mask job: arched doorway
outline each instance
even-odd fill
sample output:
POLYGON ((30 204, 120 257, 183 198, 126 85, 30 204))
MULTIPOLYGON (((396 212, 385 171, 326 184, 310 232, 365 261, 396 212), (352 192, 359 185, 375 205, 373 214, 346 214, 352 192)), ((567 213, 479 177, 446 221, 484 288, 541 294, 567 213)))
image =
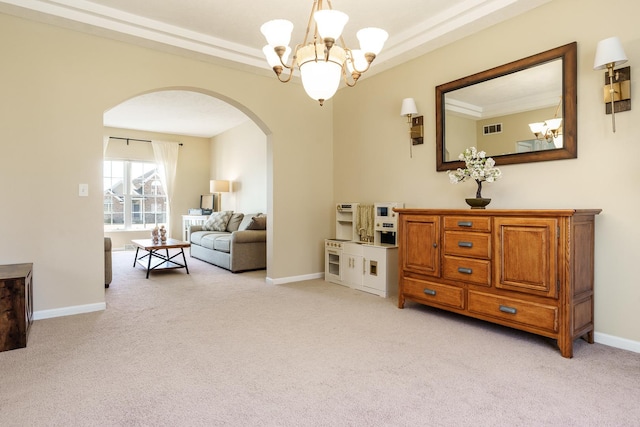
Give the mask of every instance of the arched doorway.
MULTIPOLYGON (((209 193, 209 179, 224 179, 232 182, 232 193, 222 195, 223 209, 246 213, 263 212, 268 214, 272 192, 268 186, 271 167, 267 153, 269 131, 265 124, 244 106, 222 95, 198 88, 186 87, 171 87, 137 94, 111 108, 104 113, 105 137, 109 141, 105 153, 105 158, 123 158, 134 152, 133 158, 148 156, 150 151, 148 142, 154 139, 170 140, 181 143, 175 196, 172 201, 170 227, 177 238, 182 224, 181 216, 188 213, 189 208, 199 207, 199 195, 209 193)), ((114 238, 114 247, 122 247, 130 237, 129 233, 125 238, 114 238)), ((140 238, 147 238, 144 230, 140 238)))

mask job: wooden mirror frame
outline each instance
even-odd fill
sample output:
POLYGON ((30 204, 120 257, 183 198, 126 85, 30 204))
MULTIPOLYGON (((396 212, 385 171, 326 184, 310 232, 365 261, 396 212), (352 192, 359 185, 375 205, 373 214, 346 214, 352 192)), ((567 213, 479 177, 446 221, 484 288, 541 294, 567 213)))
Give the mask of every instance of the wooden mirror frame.
POLYGON ((563 148, 531 152, 490 156, 500 165, 577 158, 577 42, 569 44, 534 55, 444 84, 436 86, 436 171, 445 171, 465 167, 464 162, 458 160, 454 161, 444 161, 445 144, 445 111, 444 96, 449 92, 536 66, 557 59, 562 59, 562 88, 563 148))

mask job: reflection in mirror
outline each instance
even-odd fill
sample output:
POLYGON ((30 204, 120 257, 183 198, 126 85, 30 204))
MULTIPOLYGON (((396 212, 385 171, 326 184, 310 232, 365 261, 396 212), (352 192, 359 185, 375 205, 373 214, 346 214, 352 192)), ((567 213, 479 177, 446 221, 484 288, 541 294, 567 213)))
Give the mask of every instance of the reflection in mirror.
POLYGON ((458 155, 470 146, 475 146, 495 159, 497 164, 506 164, 577 157, 575 133, 576 121, 576 91, 575 82, 576 66, 575 61, 576 43, 568 45, 436 87, 437 143, 437 170, 449 170, 459 167, 458 155))

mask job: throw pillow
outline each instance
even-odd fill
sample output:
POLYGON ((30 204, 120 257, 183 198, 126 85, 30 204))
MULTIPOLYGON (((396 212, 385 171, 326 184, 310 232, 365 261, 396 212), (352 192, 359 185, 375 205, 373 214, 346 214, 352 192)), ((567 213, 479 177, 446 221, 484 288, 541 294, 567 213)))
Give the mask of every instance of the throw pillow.
POLYGON ((243 221, 244 215, 243 213, 233 213, 227 225, 226 231, 230 232, 237 231, 241 222, 243 221))
POLYGON ((208 231, 226 231, 227 225, 234 211, 222 211, 213 213, 202 226, 202 229, 208 231))
POLYGON ((252 217, 262 215, 262 213, 253 213, 249 214, 245 214, 238 228, 239 232, 247 229, 248 225, 252 222, 252 217))
POLYGON ((249 230, 266 230, 267 220, 267 219, 266 215, 258 215, 260 216, 256 216, 252 217, 252 221, 249 224, 246 229, 249 230))

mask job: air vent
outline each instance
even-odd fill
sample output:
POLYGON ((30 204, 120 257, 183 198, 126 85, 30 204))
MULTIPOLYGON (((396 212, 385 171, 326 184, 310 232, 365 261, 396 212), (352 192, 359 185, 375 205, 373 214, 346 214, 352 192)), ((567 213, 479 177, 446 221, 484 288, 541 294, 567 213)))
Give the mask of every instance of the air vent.
POLYGON ((499 123, 495 124, 485 125, 483 128, 483 133, 484 135, 488 135, 502 132, 502 123, 499 123))

